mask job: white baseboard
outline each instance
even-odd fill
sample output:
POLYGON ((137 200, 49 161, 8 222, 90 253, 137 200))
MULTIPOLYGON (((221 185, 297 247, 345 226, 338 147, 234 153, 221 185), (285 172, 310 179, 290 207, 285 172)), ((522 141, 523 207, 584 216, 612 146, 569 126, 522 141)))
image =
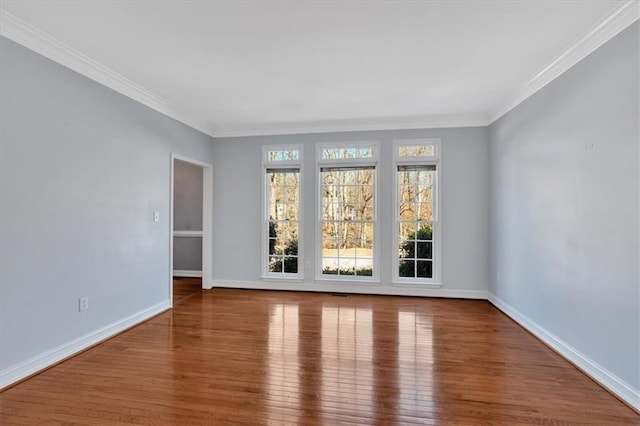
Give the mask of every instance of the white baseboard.
POLYGON ((573 347, 523 314, 518 310, 489 292, 488 299, 492 304, 557 352, 584 372, 612 393, 624 401, 636 410, 640 412, 640 390, 636 389, 617 376, 589 358, 573 347))
POLYGON ((202 277, 202 271, 190 270, 173 270, 173 276, 176 277, 202 277))
POLYGON ((314 283, 294 281, 290 282, 269 280, 265 281, 214 280, 212 286, 222 288, 299 291, 342 293, 350 293, 407 296, 430 297, 474 299, 487 300, 487 291, 482 291, 462 290, 439 288, 419 288, 418 286, 390 287, 364 283, 330 282, 314 282, 314 283))
POLYGON ((52 349, 31 358, 18 364, 0 371, 0 389, 1 389, 28 377, 86 349, 96 344, 146 320, 170 308, 170 301, 168 300, 112 323, 52 349))

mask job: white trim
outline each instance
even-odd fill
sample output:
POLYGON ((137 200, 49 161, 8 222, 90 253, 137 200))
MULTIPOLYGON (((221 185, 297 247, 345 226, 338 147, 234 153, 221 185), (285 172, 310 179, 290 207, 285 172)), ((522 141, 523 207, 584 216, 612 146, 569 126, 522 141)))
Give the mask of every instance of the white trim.
POLYGON ((174 230, 173 233, 173 237, 186 237, 195 238, 202 237, 203 235, 203 231, 193 230, 174 230))
POLYGON ((294 277, 296 276, 290 277, 286 275, 295 275, 293 274, 282 274, 282 276, 273 275, 271 276, 267 275, 263 275, 261 276, 261 280, 267 282, 300 282, 300 283, 304 282, 304 278, 302 277, 294 277))
POLYGON ((169 227, 171 238, 169 238, 169 256, 168 287, 171 306, 173 306, 173 248, 175 232, 173 228, 174 224, 173 209, 174 211, 174 192, 175 160, 178 160, 202 167, 203 171, 203 203, 202 242, 202 289, 210 289, 213 276, 213 225, 212 221, 213 201, 213 166, 207 163, 174 153, 170 153, 170 197, 169 220, 169 227))
POLYGON ((407 278, 399 276, 399 259, 396 254, 392 259, 392 284, 399 286, 414 286, 421 285, 433 288, 438 288, 442 286, 441 268, 442 262, 442 237, 441 232, 442 228, 441 193, 442 160, 441 138, 425 138, 421 139, 403 139, 393 140, 393 180, 394 184, 393 193, 394 198, 393 202, 394 208, 392 227, 393 247, 398 247, 399 237, 398 173, 397 169, 399 165, 436 165, 434 189, 435 193, 434 199, 433 226, 433 257, 432 261, 433 275, 432 279, 420 278, 407 278), (412 145, 434 145, 434 156, 399 156, 399 147, 412 145))
POLYGON ((210 284, 213 279, 213 168, 211 164, 203 166, 203 216, 202 259, 202 269, 203 273, 202 288, 207 289, 211 288, 210 284))
POLYGON ((442 283, 429 281, 423 282, 421 278, 416 279, 414 278, 413 280, 409 279, 395 279, 391 282, 392 286, 400 288, 431 288, 436 289, 442 287, 442 283))
POLYGON ((194 270, 173 270, 173 277, 194 277, 194 278, 198 277, 202 277, 202 271, 194 270))
POLYGON ((342 283, 351 282, 375 284, 380 282, 380 249, 378 245, 380 238, 380 224, 378 207, 379 203, 379 167, 378 160, 380 156, 380 142, 376 140, 368 141, 354 141, 320 142, 316 143, 316 198, 315 227, 316 241, 315 254, 316 266, 314 274, 316 282, 325 282, 334 280, 342 283), (323 215, 322 206, 322 188, 321 169, 332 167, 374 167, 374 184, 373 229, 373 271, 372 276, 343 276, 346 278, 337 277, 330 274, 323 274, 322 232, 321 223, 323 215), (373 156, 368 158, 322 159, 322 149, 368 148, 373 148, 373 156))
POLYGON ((261 227, 262 231, 261 242, 261 276, 265 281, 278 280, 304 280, 304 274, 304 193, 303 189, 304 177, 303 172, 304 150, 302 144, 280 144, 276 145, 262 145, 262 194, 261 217, 261 227), (298 269, 297 273, 273 273, 268 271, 268 265, 269 251, 268 241, 269 237, 265 238, 269 234, 268 193, 268 183, 266 173, 268 169, 298 169, 299 176, 298 185, 298 252, 297 256, 298 262, 298 269), (268 151, 274 150, 298 150, 298 160, 284 161, 268 161, 267 156, 268 151))
POLYGON ((204 168, 209 168, 213 166, 209 163, 194 159, 189 157, 174 153, 172 153, 172 157, 175 159, 195 165, 204 168))
POLYGON ((216 280, 212 283, 212 287, 221 288, 299 291, 329 293, 373 294, 378 295, 403 296, 454 298, 481 300, 487 300, 487 292, 483 291, 444 289, 439 289, 419 288, 415 286, 399 288, 400 287, 383 287, 378 284, 367 282, 339 282, 326 280, 322 279, 312 283, 308 282, 274 282, 226 280, 216 280))
POLYGON ((26 378, 109 338, 114 336, 155 316, 171 308, 170 301, 166 300, 139 312, 128 316, 47 351, 0 371, 0 389, 1 389, 26 378))
POLYGON ((258 125, 239 125, 219 126, 214 133, 209 134, 214 137, 234 137, 295 134, 313 134, 335 132, 366 131, 410 129, 449 128, 476 127, 487 127, 490 123, 487 113, 480 113, 466 114, 437 114, 415 117, 400 117, 349 119, 284 123, 277 123, 258 125))
POLYGON ((511 97, 493 108, 489 115, 489 124, 494 122, 575 65, 598 48, 621 32, 640 18, 640 3, 636 0, 622 2, 574 43, 552 60, 518 89, 511 97))
POLYGON ((172 153, 170 156, 170 196, 169 219, 169 249, 168 278, 168 293, 170 301, 170 306, 173 307, 173 267, 174 261, 173 257, 174 243, 174 203, 175 195, 174 197, 175 177, 175 161, 172 153))
POLYGON ((129 79, 77 50, 60 41, 4 10, 0 10, 0 35, 26 47, 82 75, 157 111, 212 136, 216 132, 208 123, 193 117, 193 115, 129 79))
POLYGON ((512 306, 503 301, 492 294, 488 292, 488 299, 493 305, 535 336, 556 351, 570 362, 608 390, 624 401, 636 410, 640 412, 640 390, 634 388, 629 384, 570 345, 549 331, 544 328, 512 306))

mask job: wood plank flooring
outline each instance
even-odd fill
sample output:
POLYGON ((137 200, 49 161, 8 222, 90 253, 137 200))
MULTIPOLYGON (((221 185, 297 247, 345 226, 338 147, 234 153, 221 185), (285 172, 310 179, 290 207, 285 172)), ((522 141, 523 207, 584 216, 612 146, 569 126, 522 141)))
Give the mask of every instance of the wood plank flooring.
POLYGON ((194 294, 200 293, 202 290, 202 278, 174 278, 173 283, 173 300, 174 306, 179 304, 186 298, 194 294))
POLYGON ((201 291, 198 282, 182 280, 176 284, 175 309, 155 318, 1 393, 0 398, 0 425, 112 425, 135 424, 151 425, 366 424, 520 425, 591 424, 601 425, 640 424, 639 416, 486 302, 422 298, 256 291, 221 289, 201 291))

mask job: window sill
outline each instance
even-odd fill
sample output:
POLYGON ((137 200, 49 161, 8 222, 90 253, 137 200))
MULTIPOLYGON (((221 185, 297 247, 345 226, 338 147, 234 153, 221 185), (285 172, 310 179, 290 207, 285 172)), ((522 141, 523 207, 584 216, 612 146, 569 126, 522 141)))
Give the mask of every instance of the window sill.
POLYGON ((313 281, 326 284, 332 284, 339 285, 343 284, 356 285, 380 285, 381 281, 374 279, 358 279, 348 278, 326 277, 316 277, 313 281))
POLYGON ((284 281, 291 282, 304 282, 304 278, 302 277, 296 276, 292 277, 282 276, 261 276, 261 280, 263 281, 270 282, 280 282, 284 281))
POLYGON ((401 280, 394 280, 390 283, 395 287, 400 287, 413 288, 417 287, 424 288, 429 288, 433 289, 442 287, 442 283, 426 282, 415 281, 401 280))

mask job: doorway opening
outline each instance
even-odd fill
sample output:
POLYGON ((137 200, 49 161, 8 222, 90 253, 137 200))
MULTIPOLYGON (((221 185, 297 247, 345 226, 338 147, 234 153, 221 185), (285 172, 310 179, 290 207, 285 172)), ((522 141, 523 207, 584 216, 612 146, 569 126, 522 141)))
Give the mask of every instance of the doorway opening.
POLYGON ((171 154, 171 176, 170 219, 171 232, 170 237, 170 257, 169 288, 172 307, 174 303, 174 278, 190 278, 192 282, 200 277, 202 289, 212 289, 212 198, 213 172, 210 164, 175 154, 171 154))

